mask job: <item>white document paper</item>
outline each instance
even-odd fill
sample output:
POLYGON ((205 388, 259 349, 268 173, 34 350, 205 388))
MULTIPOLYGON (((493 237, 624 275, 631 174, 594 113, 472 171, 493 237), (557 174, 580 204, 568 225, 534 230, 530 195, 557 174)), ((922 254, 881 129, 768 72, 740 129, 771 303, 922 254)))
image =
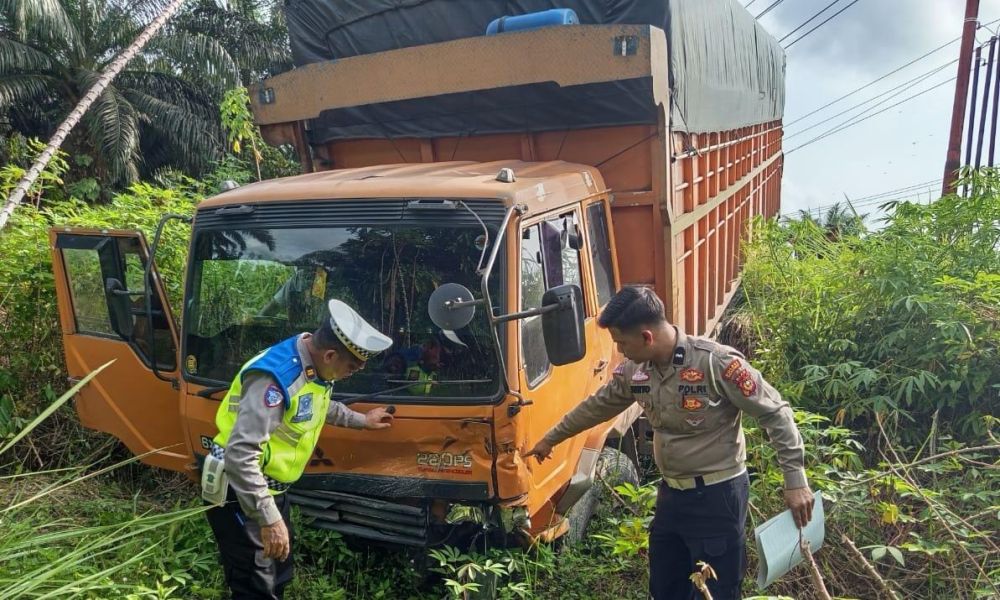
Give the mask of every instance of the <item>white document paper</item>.
MULTIPOLYGON (((800 549, 799 532, 790 511, 786 510, 762 524, 755 529, 755 537, 759 566, 757 581, 758 590, 762 590, 776 580, 780 578, 803 560, 800 549)), ((818 490, 815 494, 815 502, 811 520, 802 531, 802 537, 809 542, 810 551, 814 554, 823 544, 825 532, 825 521, 822 495, 818 490)))

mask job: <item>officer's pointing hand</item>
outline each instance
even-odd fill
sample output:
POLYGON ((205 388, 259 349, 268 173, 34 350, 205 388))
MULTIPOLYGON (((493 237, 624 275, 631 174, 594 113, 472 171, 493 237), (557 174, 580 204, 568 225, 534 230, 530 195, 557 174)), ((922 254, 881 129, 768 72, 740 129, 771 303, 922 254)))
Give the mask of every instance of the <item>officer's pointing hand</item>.
POLYGON ((552 451, 552 445, 542 438, 531 450, 524 454, 524 458, 527 458, 534 455, 540 464, 542 462, 546 459, 550 458, 552 451))
POLYGON ((288 530, 283 520, 279 519, 275 523, 261 527, 261 537, 264 548, 264 558, 272 558, 282 562, 287 559, 290 553, 290 544, 288 530))
POLYGON ((786 505, 791 512, 797 527, 802 528, 806 526, 811 519, 814 502, 814 496, 809 487, 804 487, 784 490, 784 497, 786 505))
POLYGON ((364 414, 366 419, 365 428, 375 430, 389 428, 393 420, 393 416, 385 407, 379 407, 371 410, 364 414))

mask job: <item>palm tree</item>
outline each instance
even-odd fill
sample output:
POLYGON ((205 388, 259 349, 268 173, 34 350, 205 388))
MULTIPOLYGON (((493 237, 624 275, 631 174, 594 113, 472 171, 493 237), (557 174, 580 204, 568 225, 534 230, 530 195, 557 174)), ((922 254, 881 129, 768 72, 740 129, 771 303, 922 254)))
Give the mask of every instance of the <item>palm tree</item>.
POLYGON ((282 0, 230 0, 223 6, 216 0, 193 0, 174 21, 174 27, 196 34, 201 34, 212 37, 223 47, 238 65, 241 84, 247 86, 267 77, 293 68, 287 26, 279 6, 282 0))
POLYGON ((825 230, 828 239, 835 240, 844 237, 858 237, 865 233, 864 217, 858 214, 849 200, 844 204, 838 202, 829 207, 822 219, 813 217, 810 211, 803 210, 799 211, 800 220, 812 222, 821 229, 825 230))
MULTIPOLYGON (((223 47, 210 36, 173 27, 154 38, 98 98, 68 139, 68 151, 93 158, 92 170, 106 186, 121 187, 167 164, 193 172, 201 171, 221 151, 222 143, 215 98, 238 81, 237 65, 223 47)), ((99 77, 102 70, 167 6, 168 0, 0 0, 0 113, 17 132, 46 138, 99 77)))

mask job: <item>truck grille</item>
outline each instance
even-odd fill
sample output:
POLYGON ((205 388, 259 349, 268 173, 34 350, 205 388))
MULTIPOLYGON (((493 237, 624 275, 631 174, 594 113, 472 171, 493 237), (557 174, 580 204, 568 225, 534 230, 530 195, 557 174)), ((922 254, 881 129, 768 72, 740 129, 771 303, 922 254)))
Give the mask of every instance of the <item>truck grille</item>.
POLYGON ((301 513, 315 519, 313 525, 320 528, 336 531, 351 536, 378 541, 415 546, 427 546, 428 520, 427 511, 423 508, 338 492, 321 490, 296 489, 288 492, 290 500, 300 506, 301 513))

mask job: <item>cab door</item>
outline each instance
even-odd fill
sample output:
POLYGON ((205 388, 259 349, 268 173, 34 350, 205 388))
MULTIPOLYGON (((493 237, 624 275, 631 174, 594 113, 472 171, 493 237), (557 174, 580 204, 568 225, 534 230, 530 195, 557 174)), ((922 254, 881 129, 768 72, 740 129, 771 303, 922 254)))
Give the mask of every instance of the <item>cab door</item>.
MULTIPOLYGON (((571 207, 522 225, 520 232, 519 278, 520 310, 540 307, 543 291, 564 284, 574 284, 581 287, 587 309, 585 320, 587 352, 582 360, 558 367, 551 364, 546 352, 540 317, 530 317, 519 321, 519 382, 521 394, 532 403, 523 409, 527 417, 528 447, 534 444, 569 411, 603 384, 610 372, 610 347, 596 341, 599 336, 593 292, 585 278, 584 252, 578 240, 582 237, 580 210, 571 207)), ((586 436, 578 436, 554 448, 552 459, 539 463, 531 459, 527 464, 532 474, 532 495, 548 499, 571 478, 586 436)))
POLYGON ((78 380, 112 359, 116 361, 77 394, 75 406, 84 426, 114 435, 145 463, 173 470, 183 471, 193 458, 185 442, 180 415, 180 406, 177 329, 156 270, 151 273, 151 312, 147 315, 144 275, 149 250, 140 232, 59 228, 50 231, 53 267, 64 349, 69 377, 78 380))

